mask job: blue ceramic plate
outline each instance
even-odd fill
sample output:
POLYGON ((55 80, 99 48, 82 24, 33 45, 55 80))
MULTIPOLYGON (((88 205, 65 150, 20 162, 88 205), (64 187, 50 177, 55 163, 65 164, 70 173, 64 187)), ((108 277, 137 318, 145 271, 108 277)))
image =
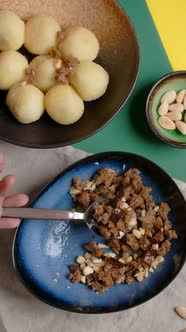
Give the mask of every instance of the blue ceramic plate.
POLYGON ((73 284, 67 277, 69 273, 69 265, 74 263, 76 257, 84 252, 83 245, 92 240, 99 242, 103 241, 101 237, 95 235, 89 230, 85 224, 81 222, 32 220, 23 220, 16 234, 14 243, 13 252, 14 265, 19 277, 23 283, 36 297, 52 306, 71 311, 89 313, 99 313, 112 312, 120 310, 127 309, 140 304, 150 299, 161 291, 170 283, 180 270, 185 260, 186 254, 186 247, 184 239, 186 234, 186 204, 182 195, 175 183, 165 172, 152 162, 140 156, 128 153, 120 152, 107 152, 88 157, 74 164, 61 173, 53 182, 48 185, 36 200, 33 207, 60 209, 72 209, 73 203, 69 191, 73 177, 77 176, 83 179, 90 179, 98 169, 104 166, 122 171, 124 163, 126 170, 132 167, 139 168, 145 185, 152 187, 152 193, 154 198, 157 203, 164 201, 168 203, 172 209, 170 218, 175 228, 179 235, 178 239, 172 241, 172 250, 167 254, 164 262, 150 276, 141 283, 135 282, 131 285, 121 284, 110 288, 106 294, 98 294, 93 291, 83 284, 73 284))

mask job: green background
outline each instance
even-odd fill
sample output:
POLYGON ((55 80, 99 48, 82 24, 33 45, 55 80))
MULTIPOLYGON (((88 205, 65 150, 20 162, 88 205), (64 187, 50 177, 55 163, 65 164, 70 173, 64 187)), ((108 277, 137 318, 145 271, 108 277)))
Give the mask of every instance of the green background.
POLYGON ((172 71, 172 69, 150 14, 144 0, 120 0, 119 2, 129 16, 135 28, 139 42, 141 59, 140 62, 140 70, 136 86, 128 101, 119 114, 103 129, 91 137, 81 142, 74 145, 74 147, 93 153, 105 151, 128 151, 142 155, 154 161, 167 171, 172 176, 181 180, 186 181, 186 150, 172 147, 167 145, 154 136, 148 125, 145 114, 145 105, 147 96, 153 84, 162 76, 172 71))

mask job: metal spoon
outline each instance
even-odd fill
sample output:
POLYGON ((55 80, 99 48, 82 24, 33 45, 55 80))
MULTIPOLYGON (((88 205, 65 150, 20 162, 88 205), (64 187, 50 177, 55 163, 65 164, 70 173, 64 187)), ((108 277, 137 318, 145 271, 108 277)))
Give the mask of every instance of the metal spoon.
MULTIPOLYGON (((99 198, 96 202, 92 203, 84 213, 66 210, 49 209, 43 208, 13 208, 9 207, 7 208, 3 208, 2 215, 2 217, 25 218, 23 219, 33 219, 42 220, 40 219, 49 220, 74 220, 85 221, 90 230, 91 230, 95 233, 100 236, 101 235, 102 236, 99 231, 98 223, 97 222, 93 217, 94 211, 98 205, 104 201, 104 198, 99 198)), ((130 231, 135 227, 135 223, 134 225, 130 227, 126 232, 125 230, 123 237, 130 231)), ((136 215, 133 209, 133 217, 136 218, 136 215)))
POLYGON ((2 217, 10 217, 17 218, 32 219, 43 220, 41 219, 48 220, 74 220, 85 221, 88 227, 94 232, 99 235, 100 235, 97 222, 93 218, 92 216, 96 207, 100 204, 103 199, 100 199, 95 202, 91 204, 87 210, 83 213, 70 211, 68 210, 49 209, 45 208, 25 208, 11 207, 3 208, 2 215, 2 217))

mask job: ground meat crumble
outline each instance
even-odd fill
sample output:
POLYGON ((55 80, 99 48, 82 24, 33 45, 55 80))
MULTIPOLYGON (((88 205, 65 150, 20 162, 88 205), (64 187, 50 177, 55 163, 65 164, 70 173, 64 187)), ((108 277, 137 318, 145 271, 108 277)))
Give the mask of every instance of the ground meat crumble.
POLYGON ((115 284, 124 283, 130 284, 136 280, 140 282, 156 269, 157 265, 163 261, 165 256, 171 247, 171 240, 177 238, 176 230, 172 230, 172 225, 168 217, 170 210, 169 204, 161 202, 158 206, 154 201, 151 195, 151 188, 143 185, 139 170, 134 168, 127 171, 120 175, 118 171, 108 168, 101 168, 90 181, 81 179, 74 177, 70 193, 76 203, 79 210, 85 210, 102 196, 106 199, 96 207, 93 217, 97 222, 100 233, 106 241, 106 244, 98 244, 92 242, 85 245, 86 252, 84 256, 78 256, 77 261, 78 265, 71 265, 69 278, 75 283, 80 282, 85 283, 98 293, 103 293, 110 287, 115 284))

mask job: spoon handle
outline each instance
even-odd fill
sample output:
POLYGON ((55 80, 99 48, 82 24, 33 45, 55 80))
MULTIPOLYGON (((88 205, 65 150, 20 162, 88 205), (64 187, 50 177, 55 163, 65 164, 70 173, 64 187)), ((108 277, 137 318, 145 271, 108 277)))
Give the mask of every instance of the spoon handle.
POLYGON ((3 208, 2 215, 2 217, 12 217, 16 218, 35 219, 44 219, 51 220, 49 219, 58 220, 84 220, 85 215, 83 214, 85 213, 74 212, 66 210, 62 210, 41 208, 11 208, 7 207, 9 208, 3 208))

